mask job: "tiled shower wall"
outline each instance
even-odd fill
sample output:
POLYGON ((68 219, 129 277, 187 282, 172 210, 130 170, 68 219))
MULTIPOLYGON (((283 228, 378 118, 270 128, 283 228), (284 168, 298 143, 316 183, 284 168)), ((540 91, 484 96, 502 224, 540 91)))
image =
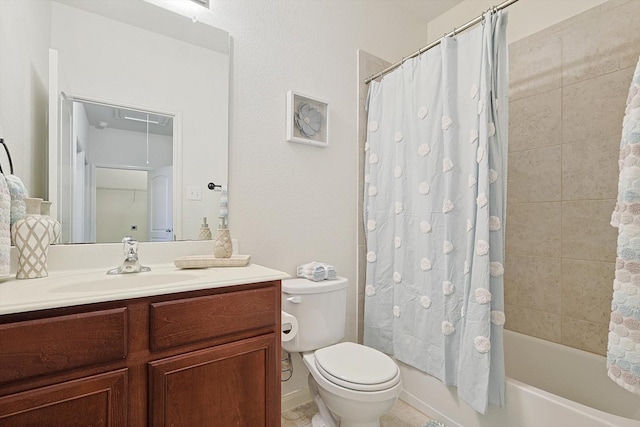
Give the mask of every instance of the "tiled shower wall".
MULTIPOLYGON (((529 37, 510 44, 510 106, 505 278, 506 329, 605 355, 615 261, 617 231, 608 224, 617 194, 619 144, 626 100, 634 68, 640 54, 640 0, 612 0, 529 37)), ((359 96, 359 229, 358 264, 358 336, 361 343, 363 325, 365 246, 362 219, 362 179, 366 118, 364 111, 366 86, 361 82, 359 96)), ((387 66, 383 61, 364 52, 359 53, 359 81, 387 66)))
POLYGON ((622 123, 630 83, 640 52, 640 0, 612 0, 584 13, 510 45, 510 104, 505 278, 506 328, 529 335, 605 355, 615 266, 617 230, 608 224, 617 198, 618 160, 622 123))

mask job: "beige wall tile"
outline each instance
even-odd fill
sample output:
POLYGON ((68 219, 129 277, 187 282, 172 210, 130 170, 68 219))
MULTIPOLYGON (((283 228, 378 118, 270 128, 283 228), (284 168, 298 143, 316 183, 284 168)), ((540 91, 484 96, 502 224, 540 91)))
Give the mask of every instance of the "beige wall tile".
POLYGON ((562 315, 582 320, 608 325, 610 315, 615 263, 562 259, 562 315))
POLYGON ((561 319, 560 315, 533 310, 511 305, 505 305, 505 313, 506 319, 505 328, 520 333, 558 343, 561 342, 561 319))
POLYGON ((610 0, 601 4, 599 7, 599 13, 604 13, 608 12, 613 9, 624 5, 633 2, 637 2, 637 0, 610 0))
POLYGON ((608 333, 608 325, 596 323, 576 319, 566 316, 562 316, 562 338, 561 343, 568 346, 590 352, 606 356, 608 333))
POLYGON ((539 203, 521 203, 509 204, 507 208, 506 237, 506 254, 546 257, 560 257, 561 251, 560 241, 561 225, 561 207, 560 202, 543 202, 539 203))
POLYGON ((561 33, 553 30, 546 36, 542 34, 538 35, 535 40, 523 39, 509 45, 509 73, 510 77, 509 96, 512 101, 561 87, 561 56, 562 50, 561 33))
POLYGON ((567 258, 587 260, 615 262, 617 246, 617 229, 610 225, 611 214, 615 206, 616 199, 606 200, 587 200, 563 202, 562 207, 562 256, 567 258))
POLYGON ((561 89, 552 90, 520 99, 511 101, 509 105, 509 152, 522 151, 542 147, 561 144, 562 140, 561 124, 562 98, 561 89))
POLYGON ((358 226, 358 245, 365 245, 365 238, 363 228, 363 218, 364 188, 365 185, 364 180, 365 162, 364 147, 366 140, 366 129, 367 115, 364 109, 364 100, 359 100, 360 109, 359 113, 358 148, 358 195, 357 193, 358 201, 358 214, 357 218, 358 226))
POLYGON ((618 166, 620 135, 606 138, 593 138, 562 145, 562 200, 606 199, 617 198, 618 182, 619 175, 618 166))
POLYGON ((559 201, 561 197, 561 153, 562 149, 560 145, 549 147, 545 147, 524 151, 508 153, 508 199, 509 203, 540 202, 559 201))
POLYGON ((363 50, 358 50, 358 76, 360 84, 359 87, 359 99, 365 100, 368 92, 368 85, 364 83, 365 79, 381 71, 391 65, 391 63, 375 56, 363 50))
POLYGON ((505 303, 525 308, 557 314, 561 314, 561 288, 560 284, 561 268, 561 262, 559 258, 548 258, 520 256, 507 253, 505 261, 504 286, 505 290, 505 303))
POLYGON ((635 67, 630 67, 622 70, 600 76, 574 84, 563 87, 562 135, 564 143, 615 137, 620 138, 626 102, 633 73, 635 67))
POLYGON ((587 21, 578 22, 565 28, 563 32, 563 60, 562 65, 564 85, 575 83, 630 67, 634 67, 637 63, 640 43, 640 33, 638 29, 638 20, 640 16, 640 2, 634 1, 625 3, 614 8, 602 8, 596 16, 590 16, 587 21))

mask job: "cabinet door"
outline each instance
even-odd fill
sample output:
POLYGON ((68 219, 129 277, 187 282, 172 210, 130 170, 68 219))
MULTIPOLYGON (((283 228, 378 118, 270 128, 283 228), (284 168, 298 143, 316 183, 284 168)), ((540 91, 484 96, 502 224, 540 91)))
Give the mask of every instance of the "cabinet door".
POLYGON ((126 407, 127 369, 120 370, 54 385, 6 396, 0 398, 0 426, 5 427, 36 427, 47 426, 84 427, 89 426, 122 427, 126 426, 126 407))
POLYGON ((221 427, 279 427, 280 413, 280 389, 277 347, 277 340, 275 334, 262 336, 193 352, 150 363, 149 371, 150 391, 150 418, 152 427, 178 426, 221 427))

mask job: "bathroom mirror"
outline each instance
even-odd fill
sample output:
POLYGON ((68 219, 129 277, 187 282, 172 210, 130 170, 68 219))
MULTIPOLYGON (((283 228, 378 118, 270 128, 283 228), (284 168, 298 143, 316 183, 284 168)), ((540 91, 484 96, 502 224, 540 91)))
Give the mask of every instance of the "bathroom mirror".
MULTIPOLYGON (((125 234, 144 240, 196 239, 202 217, 215 216, 220 194, 207 189, 207 183, 228 184, 228 152, 229 36, 226 32, 153 4, 157 0, 41 0, 41 5, 50 5, 49 106, 49 119, 48 174, 48 197, 63 228, 63 243, 119 242, 125 234), (152 202, 143 191, 142 177, 124 176, 136 170, 149 174, 155 165, 134 166, 125 159, 134 157, 136 148, 121 139, 109 142, 105 138, 92 154, 80 150, 78 131, 74 132, 73 108, 74 102, 89 106, 111 106, 113 115, 123 111, 138 112, 145 121, 147 113, 171 122, 171 144, 163 147, 171 151, 171 159, 166 161, 171 177, 168 205, 169 212, 163 215, 165 236, 155 239, 140 218, 150 218, 150 212, 138 213, 138 219, 132 220, 122 210, 135 210, 132 205, 112 206, 108 211, 95 206, 98 187, 117 188, 108 182, 132 183, 132 188, 116 187, 132 196, 129 200, 152 202), (111 234, 101 232, 96 221, 106 216, 123 218, 119 224, 110 224, 111 234)), ((86 124, 85 132, 95 134, 101 131, 99 121, 86 124)), ((153 123, 149 123, 152 132, 137 130, 140 137, 158 138, 153 123)), ((101 135, 119 130, 108 123, 101 135)), ((150 145, 150 158, 155 154, 153 141, 150 145)), ((14 18, 27 22, 24 16, 14 18)))

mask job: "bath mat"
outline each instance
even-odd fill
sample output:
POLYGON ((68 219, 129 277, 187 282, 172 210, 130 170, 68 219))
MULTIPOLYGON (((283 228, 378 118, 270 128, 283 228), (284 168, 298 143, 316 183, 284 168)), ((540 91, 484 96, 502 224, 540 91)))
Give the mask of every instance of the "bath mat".
POLYGON ((433 420, 429 420, 423 427, 446 427, 446 425, 437 421, 433 420))

